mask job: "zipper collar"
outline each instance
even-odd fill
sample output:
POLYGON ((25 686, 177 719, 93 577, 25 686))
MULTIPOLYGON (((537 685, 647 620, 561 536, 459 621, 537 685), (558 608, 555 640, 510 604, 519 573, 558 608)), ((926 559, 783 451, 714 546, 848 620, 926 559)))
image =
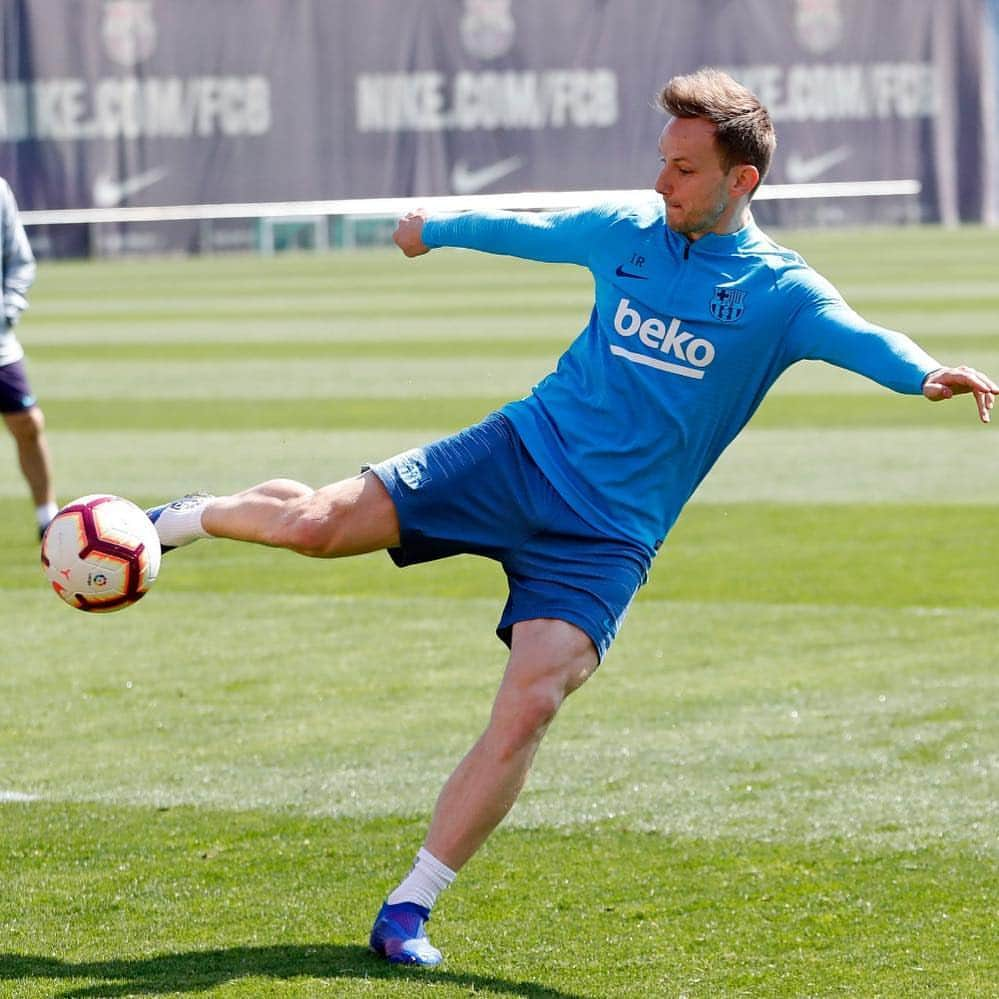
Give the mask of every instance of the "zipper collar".
POLYGON ((696 241, 691 241, 685 236, 670 229, 664 221, 666 243, 674 246, 683 259, 687 259, 693 254, 713 254, 728 255, 759 240, 761 233, 751 215, 747 224, 735 232, 726 234, 707 233, 696 241))

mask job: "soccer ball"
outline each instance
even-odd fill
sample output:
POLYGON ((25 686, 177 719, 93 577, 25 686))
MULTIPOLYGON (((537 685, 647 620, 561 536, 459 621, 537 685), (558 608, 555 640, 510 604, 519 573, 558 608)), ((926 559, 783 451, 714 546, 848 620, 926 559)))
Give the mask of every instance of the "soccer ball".
POLYGON ((119 610, 136 602, 148 591, 158 575, 161 557, 161 549, 156 529, 143 510, 128 500, 107 493, 81 497, 63 507, 47 527, 42 541, 41 561, 44 574, 59 597, 72 607, 89 612, 107 612, 119 610))

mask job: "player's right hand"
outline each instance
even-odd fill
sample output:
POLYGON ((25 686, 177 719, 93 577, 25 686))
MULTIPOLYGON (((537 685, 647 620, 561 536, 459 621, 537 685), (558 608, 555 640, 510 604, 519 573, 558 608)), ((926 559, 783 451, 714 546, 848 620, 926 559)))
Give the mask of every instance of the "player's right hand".
POLYGON ((425 213, 421 208, 404 215, 399 221, 393 236, 394 241, 407 257, 415 257, 429 252, 430 248, 423 242, 422 235, 425 213))

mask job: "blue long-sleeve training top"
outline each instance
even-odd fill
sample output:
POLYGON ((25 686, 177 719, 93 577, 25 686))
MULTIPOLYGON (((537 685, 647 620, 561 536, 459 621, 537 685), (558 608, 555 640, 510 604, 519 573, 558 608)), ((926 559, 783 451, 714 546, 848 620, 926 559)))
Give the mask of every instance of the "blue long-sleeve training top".
POLYGON ((576 263, 589 269, 595 281, 595 302, 588 324, 529 396, 503 407, 535 461, 559 493, 597 530, 657 549, 702 478, 750 418, 779 374, 799 359, 818 359, 854 371, 901 393, 919 394, 927 374, 942 366, 903 334, 870 324, 848 306, 834 287, 793 252, 776 244, 753 223, 729 235, 708 234, 693 242, 666 226, 661 200, 552 213, 489 212, 427 218, 422 237, 428 247, 461 247, 549 262, 576 263))

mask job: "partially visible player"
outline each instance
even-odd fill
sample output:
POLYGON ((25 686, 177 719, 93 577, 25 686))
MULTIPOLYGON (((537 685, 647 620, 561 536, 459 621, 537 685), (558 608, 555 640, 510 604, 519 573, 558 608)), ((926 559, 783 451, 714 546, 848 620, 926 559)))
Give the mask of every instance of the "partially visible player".
POLYGON ((779 374, 798 359, 819 359, 855 371, 897 391, 936 400, 971 392, 981 421, 988 422, 999 385, 968 367, 944 367, 904 335, 869 324, 848 307, 835 289, 796 254, 775 244, 753 222, 749 204, 770 163, 776 140, 769 116, 756 97, 722 72, 707 70, 670 80, 659 101, 669 117, 659 141, 661 164, 653 195, 639 202, 550 214, 496 212, 432 218, 416 212, 401 219, 394 240, 410 258, 447 245, 587 267, 595 279, 595 305, 588 324, 533 393, 450 438, 398 455, 353 478, 316 489, 291 480, 275 479, 229 497, 190 496, 150 511, 165 547, 214 536, 262 543, 317 557, 339 557, 387 548, 400 566, 469 551, 499 560, 508 576, 509 598, 496 629, 511 651, 485 730, 440 791, 426 839, 413 867, 383 905, 371 933, 371 948, 391 961, 434 966, 442 957, 426 938, 425 923, 438 896, 513 806, 537 749, 563 701, 594 672, 612 641, 664 538, 701 479, 753 413, 779 374))
POLYGON ((0 298, 3 319, 0 328, 0 412, 16 444, 20 468, 28 484, 35 507, 39 537, 57 512, 50 455, 44 431, 44 416, 31 391, 24 364, 24 350, 13 330, 27 304, 26 294, 35 277, 36 267, 35 260, 21 220, 15 198, 7 182, 0 177, 0 226, 2 230, 2 291, 0 298))

